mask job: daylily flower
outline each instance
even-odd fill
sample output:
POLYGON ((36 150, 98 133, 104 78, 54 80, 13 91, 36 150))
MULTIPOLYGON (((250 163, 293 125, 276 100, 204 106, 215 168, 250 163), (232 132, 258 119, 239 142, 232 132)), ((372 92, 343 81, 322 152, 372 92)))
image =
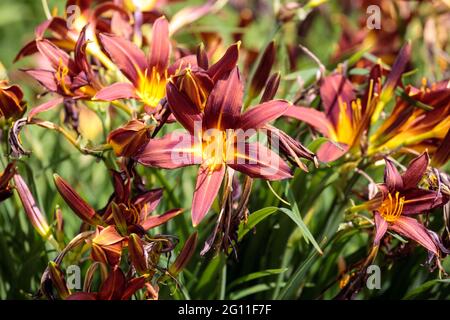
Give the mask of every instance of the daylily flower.
POLYGON ((220 189, 227 167, 241 172, 253 178, 261 178, 269 180, 279 180, 292 177, 289 166, 275 153, 261 144, 245 141, 247 130, 255 132, 265 125, 281 116, 291 106, 288 102, 280 100, 269 101, 253 108, 242 114, 243 92, 243 87, 238 68, 234 67, 230 73, 217 80, 207 100, 203 111, 181 92, 177 88, 172 82, 167 85, 169 105, 176 118, 186 129, 189 133, 171 133, 160 139, 152 139, 140 154, 135 157, 137 161, 144 165, 172 169, 189 165, 200 164, 192 206, 192 219, 195 226, 199 224, 209 210, 220 189))
POLYGON ((428 151, 433 154, 437 148, 444 139, 450 128, 450 81, 446 80, 434 84, 429 87, 426 86, 419 89, 409 86, 405 90, 405 95, 398 98, 395 106, 392 112, 378 129, 371 135, 368 153, 371 154, 382 151, 389 150, 395 150, 399 148, 412 149, 418 152, 428 151))
POLYGON ((34 78, 45 88, 50 92, 55 93, 58 97, 32 109, 27 117, 30 119, 39 113, 46 111, 64 102, 68 99, 70 101, 91 98, 99 88, 99 84, 87 60, 85 49, 86 49, 85 28, 79 38, 76 46, 74 59, 71 58, 69 54, 59 48, 48 40, 37 40, 37 47, 40 53, 50 63, 51 70, 37 69, 28 69, 22 70, 34 78))
POLYGON ((69 184, 56 174, 54 178, 56 187, 63 198, 73 211, 86 223, 92 225, 114 225, 125 233, 133 233, 143 234, 147 231, 163 224, 182 213, 182 209, 174 209, 157 216, 151 215, 159 203, 162 197, 162 189, 156 189, 142 192, 133 197, 131 194, 131 181, 130 177, 123 178, 119 172, 112 172, 115 191, 104 210, 95 210, 84 200, 78 194, 69 184))
POLYGON ((412 215, 425 213, 434 208, 443 206, 449 199, 437 191, 424 189, 418 186, 420 183, 426 171, 429 164, 429 158, 427 152, 412 160, 404 174, 400 174, 392 161, 385 159, 386 163, 384 183, 378 185, 379 192, 373 199, 362 205, 374 212, 376 231, 374 242, 378 246, 380 241, 387 231, 389 229, 415 241, 436 255, 438 255, 441 245, 431 231, 429 230, 416 219, 411 217, 412 215))
POLYGON ((179 61, 169 68, 170 47, 168 23, 165 17, 160 17, 154 22, 153 29, 151 47, 148 57, 134 44, 124 38, 112 35, 100 34, 100 41, 103 47, 113 61, 130 82, 124 83, 116 83, 103 89, 96 94, 95 99, 107 101, 113 101, 119 99, 135 99, 141 101, 147 107, 147 111, 153 112, 165 96, 166 92, 166 85, 169 77, 179 68, 179 64, 183 64, 183 60, 179 61))
POLYGON ((330 140, 322 145, 318 152, 318 156, 321 161, 328 162, 336 160, 354 148, 360 145, 371 124, 377 120, 386 103, 390 100, 404 70, 410 55, 411 47, 409 43, 404 46, 383 86, 381 84, 382 71, 380 65, 375 65, 371 70, 367 80, 368 86, 361 98, 357 98, 353 84, 343 74, 335 73, 324 78, 320 87, 320 94, 325 113, 312 108, 302 107, 291 107, 284 115, 306 122, 330 140))
POLYGON ((0 83, 0 118, 11 119, 15 120, 21 117, 24 113, 26 109, 26 104, 23 100, 24 95, 20 87, 15 85, 9 85, 7 81, 3 80, 0 83))
POLYGON ((128 279, 123 272, 119 267, 115 267, 109 274, 108 276, 102 284, 98 292, 78 292, 74 293, 67 297, 67 300, 128 300, 139 290, 144 287, 146 281, 145 277, 140 277, 136 278, 128 279))
POLYGON ((106 32, 111 33, 114 28, 112 19, 105 14, 112 12, 119 14, 124 21, 131 22, 128 14, 122 7, 118 6, 109 0, 67 0, 65 7, 65 17, 53 17, 39 25, 35 31, 35 39, 24 46, 16 57, 15 61, 32 54, 38 52, 37 41, 44 40, 50 41, 61 49, 67 52, 75 51, 77 42, 83 32, 86 32, 88 40, 86 47, 87 52, 99 59, 104 66, 114 70, 114 65, 102 51, 98 44, 96 32, 106 32), (47 31, 51 31, 51 36, 45 37, 47 31))

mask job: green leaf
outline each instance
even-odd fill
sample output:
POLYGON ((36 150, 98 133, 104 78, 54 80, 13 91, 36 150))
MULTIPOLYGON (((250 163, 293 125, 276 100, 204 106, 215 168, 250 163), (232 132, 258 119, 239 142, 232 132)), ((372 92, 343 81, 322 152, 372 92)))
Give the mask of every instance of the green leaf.
POLYGON ((260 284, 250 287, 244 289, 237 292, 231 294, 230 297, 231 300, 238 300, 250 295, 269 290, 274 288, 275 284, 273 283, 269 283, 271 284, 260 284))
POLYGON ((280 209, 276 207, 268 207, 261 209, 249 215, 248 221, 245 225, 245 223, 241 223, 238 230, 238 241, 241 241, 243 237, 259 223, 265 219, 269 216, 276 212, 276 211, 280 209))
POLYGON ((288 270, 287 268, 283 268, 279 269, 269 269, 261 271, 248 274, 239 278, 235 280, 229 285, 229 289, 233 288, 234 287, 243 283, 269 276, 274 275, 280 274, 288 270))
POLYGON ((317 259, 319 255, 318 251, 314 250, 310 255, 299 267, 290 279, 288 283, 284 286, 282 290, 276 299, 279 300, 283 300, 288 299, 293 296, 293 295, 303 281, 306 274, 317 259))
POLYGON ((331 140, 325 137, 321 137, 316 139, 309 144, 307 148, 311 151, 315 153, 316 153, 323 144, 331 140))
POLYGON ((435 279, 426 282, 418 287, 408 292, 402 299, 407 300, 412 299, 421 294, 433 288, 436 284, 443 283, 450 283, 450 279, 435 279))
POLYGON ((322 255, 323 253, 320 247, 316 241, 312 234, 304 222, 302 218, 294 196, 292 192, 289 187, 289 184, 287 184, 286 193, 287 198, 291 205, 292 210, 285 208, 278 209, 289 216, 297 225, 300 229, 307 242, 311 242, 316 250, 322 255))

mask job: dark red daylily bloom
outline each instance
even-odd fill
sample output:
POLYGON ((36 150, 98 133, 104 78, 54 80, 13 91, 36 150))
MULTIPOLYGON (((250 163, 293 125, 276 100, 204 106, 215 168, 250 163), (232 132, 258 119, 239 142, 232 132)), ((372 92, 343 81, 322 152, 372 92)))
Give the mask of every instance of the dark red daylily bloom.
POLYGON ((291 177, 290 167, 274 152, 259 143, 253 143, 245 141, 248 137, 244 133, 248 130, 258 130, 268 123, 280 117, 290 106, 288 102, 280 100, 266 102, 253 108, 242 114, 243 85, 241 81, 238 68, 236 67, 228 74, 216 81, 214 87, 208 97, 203 111, 196 105, 172 83, 167 84, 169 106, 177 119, 188 131, 188 133, 172 133, 160 139, 151 140, 136 160, 144 165, 171 169, 196 164, 200 165, 192 206, 192 217, 194 225, 198 225, 207 213, 218 193, 227 167, 241 172, 253 178, 261 178, 269 180, 279 180, 291 177), (244 141, 239 145, 240 131, 244 141))
POLYGON ((383 184, 378 185, 380 192, 371 200, 362 206, 366 207, 374 212, 376 231, 374 242, 377 246, 388 229, 392 230, 415 241, 436 255, 439 255, 440 245, 434 235, 416 219, 412 218, 411 215, 425 213, 434 208, 443 206, 449 199, 437 191, 424 189, 418 186, 427 169, 429 162, 429 158, 427 152, 423 154, 411 161, 406 171, 402 174, 399 173, 392 161, 386 158, 385 179, 383 184))
POLYGON ((378 129, 371 135, 368 153, 371 154, 381 151, 388 150, 395 150, 402 147, 412 149, 418 152, 422 152, 426 150, 432 155, 447 135, 450 128, 450 80, 445 80, 419 89, 409 86, 405 88, 405 93, 406 97, 399 97, 395 106, 392 112, 378 129), (422 109, 418 104, 428 107, 422 109))
POLYGON ((146 281, 145 277, 140 277, 136 278, 128 279, 123 272, 119 267, 115 267, 110 273, 100 287, 99 292, 78 292, 74 293, 67 297, 67 300, 129 300, 136 292, 144 287, 146 281))
POLYGON ((115 69, 112 63, 99 47, 96 34, 99 32, 112 32, 113 29, 111 17, 106 14, 113 11, 125 21, 130 22, 129 14, 121 7, 116 5, 111 0, 67 0, 65 8, 65 17, 53 17, 39 25, 35 31, 35 39, 24 46, 16 57, 15 61, 32 54, 38 52, 37 41, 46 40, 51 42, 63 50, 68 52, 75 51, 77 42, 81 34, 86 30, 89 41, 86 47, 87 52, 95 57, 104 65, 108 68, 115 69), (46 37, 45 35, 48 30, 52 36, 46 37))
POLYGON ((158 205, 162 197, 162 189, 157 189, 141 192, 132 198, 131 192, 131 184, 130 177, 123 178, 121 174, 117 172, 112 172, 114 181, 114 185, 115 191, 108 204, 105 209, 97 211, 84 201, 70 185, 60 177, 55 174, 55 184, 62 197, 75 213, 86 223, 92 225, 116 225, 118 229, 126 233, 135 233, 142 234, 151 229, 163 224, 182 213, 182 209, 173 209, 161 215, 151 215, 158 205))
POLYGON ((47 40, 40 40, 36 41, 39 52, 49 63, 51 67, 51 70, 37 69, 29 69, 23 70, 29 75, 36 79, 43 87, 50 92, 58 95, 58 97, 32 109, 27 117, 31 118, 40 113, 48 110, 62 103, 67 99, 72 101, 74 100, 91 98, 96 92, 99 87, 98 81, 96 79, 89 63, 87 62, 86 49, 85 28, 81 34, 76 46, 74 59, 71 58, 69 54, 59 48, 51 42, 47 40))
POLYGON ((182 59, 176 62, 173 66, 169 67, 170 48, 169 33, 169 25, 165 17, 160 17, 155 22, 153 26, 153 33, 150 51, 148 57, 134 44, 124 38, 112 35, 100 34, 100 40, 101 44, 112 60, 122 72, 130 82, 128 83, 117 83, 103 89, 96 94, 95 99, 107 101, 113 101, 119 99, 136 99, 142 102, 148 107, 150 112, 154 110, 165 96, 166 92, 166 85, 169 77, 180 68, 181 65, 189 63, 189 58, 182 59))
POLYGON ((353 84, 341 74, 336 73, 324 78, 320 88, 320 94, 324 108, 324 112, 305 107, 291 107, 284 115, 306 122, 312 126, 323 135, 333 141, 325 143, 318 152, 318 156, 321 161, 327 162, 336 160, 349 151, 360 144, 361 138, 371 124, 377 120, 386 103, 392 98, 394 89, 397 85, 405 68, 410 55, 411 47, 409 43, 404 46, 383 86, 381 84, 382 71, 379 65, 375 65, 371 70, 367 80, 367 88, 362 97, 357 98, 353 84))

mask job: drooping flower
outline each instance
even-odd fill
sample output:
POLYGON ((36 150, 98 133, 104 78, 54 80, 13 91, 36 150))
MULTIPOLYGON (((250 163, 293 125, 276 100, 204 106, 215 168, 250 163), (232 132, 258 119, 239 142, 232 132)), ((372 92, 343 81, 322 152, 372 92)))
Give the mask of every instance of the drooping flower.
POLYGON ((384 183, 378 185, 379 192, 374 198, 363 205, 374 212, 376 231, 374 242, 377 246, 388 229, 398 233, 417 242, 435 255, 439 255, 441 245, 431 231, 412 216, 419 214, 427 213, 434 208, 443 206, 449 199, 438 191, 425 189, 419 186, 429 164, 429 158, 427 152, 412 160, 404 174, 400 174, 392 161, 387 158, 384 179, 384 183))

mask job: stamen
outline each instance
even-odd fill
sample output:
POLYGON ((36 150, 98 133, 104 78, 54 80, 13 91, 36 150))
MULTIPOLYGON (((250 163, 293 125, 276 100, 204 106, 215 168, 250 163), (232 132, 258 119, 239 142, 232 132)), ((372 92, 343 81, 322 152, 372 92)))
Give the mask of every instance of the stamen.
POLYGON ((402 214, 405 201, 405 197, 400 197, 400 193, 396 191, 395 195, 395 199, 390 192, 387 197, 383 202, 379 210, 380 214, 384 219, 385 221, 390 222, 395 222, 401 215, 402 214))

